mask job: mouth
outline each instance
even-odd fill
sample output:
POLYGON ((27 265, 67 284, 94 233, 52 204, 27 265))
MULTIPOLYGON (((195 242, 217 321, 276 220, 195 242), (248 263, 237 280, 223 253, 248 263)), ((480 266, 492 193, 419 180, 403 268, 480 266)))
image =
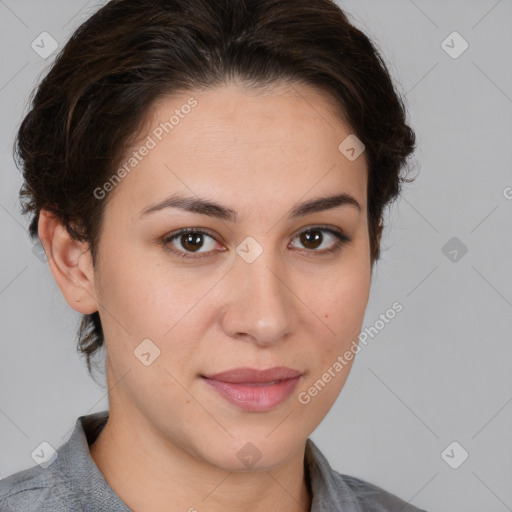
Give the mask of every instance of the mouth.
POLYGON ((295 378, 301 376, 303 372, 298 370, 282 366, 262 370, 246 367, 236 368, 218 373, 207 375, 203 375, 203 377, 214 380, 231 383, 258 384, 262 383, 267 384, 295 378))
POLYGON ((275 408, 284 402, 291 394, 297 385, 303 373, 300 371, 285 367, 276 367, 265 370, 261 370, 249 368, 238 368, 211 375, 201 375, 205 383, 231 404, 245 411, 252 412, 264 412, 275 408))

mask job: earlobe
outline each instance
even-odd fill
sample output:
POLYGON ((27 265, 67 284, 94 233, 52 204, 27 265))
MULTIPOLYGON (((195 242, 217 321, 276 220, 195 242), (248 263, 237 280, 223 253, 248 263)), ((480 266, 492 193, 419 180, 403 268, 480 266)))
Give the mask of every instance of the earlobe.
POLYGON ((55 280, 68 304, 75 310, 84 314, 91 314, 98 310, 98 304, 95 296, 94 273, 90 251, 87 243, 74 240, 58 217, 46 210, 41 210, 39 215, 38 234, 44 249, 49 266, 55 280))

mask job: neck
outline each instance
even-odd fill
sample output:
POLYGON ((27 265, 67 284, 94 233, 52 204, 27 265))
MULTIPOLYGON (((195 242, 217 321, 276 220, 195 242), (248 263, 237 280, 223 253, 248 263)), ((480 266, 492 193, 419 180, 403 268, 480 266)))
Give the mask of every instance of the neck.
POLYGON ((90 449, 91 457, 112 489, 133 512, 156 510, 168 512, 211 512, 221 510, 225 512, 266 512, 271 509, 286 512, 310 512, 311 498, 304 471, 304 445, 282 465, 275 469, 264 471, 228 471, 210 464, 195 454, 190 453, 149 429, 141 422, 134 421, 133 417, 126 418, 111 407, 107 423, 90 449))

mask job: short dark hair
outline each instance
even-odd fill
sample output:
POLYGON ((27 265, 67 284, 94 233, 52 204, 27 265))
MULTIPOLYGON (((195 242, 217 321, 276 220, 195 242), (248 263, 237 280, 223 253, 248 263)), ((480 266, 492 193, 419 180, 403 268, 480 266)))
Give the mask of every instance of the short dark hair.
MULTIPOLYGON (((105 203, 96 198, 93 191, 107 181, 140 130, 155 100, 174 93, 206 89, 235 80, 256 88, 283 82, 309 84, 332 96, 353 133, 364 143, 368 167, 368 222, 372 265, 380 256, 378 233, 384 207, 396 199, 404 182, 412 181, 399 174, 415 146, 415 133, 406 123, 406 112, 381 55, 367 36, 350 23, 345 13, 331 0, 112 0, 85 21, 73 34, 38 87, 16 137, 15 156, 23 171, 24 182, 20 192, 23 214, 32 213, 29 233, 33 239, 37 237, 39 213, 43 208, 58 216, 74 240, 88 242, 94 265, 105 203)), ((88 370, 91 375, 90 357, 105 343, 99 313, 83 315, 78 334, 78 352, 86 357, 88 370)))

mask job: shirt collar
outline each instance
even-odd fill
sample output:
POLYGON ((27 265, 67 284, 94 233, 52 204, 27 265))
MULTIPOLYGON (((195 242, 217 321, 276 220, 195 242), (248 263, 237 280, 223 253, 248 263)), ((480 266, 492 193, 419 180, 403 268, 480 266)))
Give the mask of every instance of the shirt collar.
MULTIPOLYGON (((59 457, 55 462, 56 468, 74 481, 74 487, 80 490, 80 499, 84 512, 97 512, 105 510, 112 512, 132 512, 108 484, 89 453, 89 445, 93 443, 105 425, 108 418, 108 410, 97 413, 81 416, 77 419, 73 433, 69 439, 59 450, 59 457)), ((348 486, 340 474, 333 470, 325 457, 312 440, 307 438, 305 448, 305 468, 306 480, 311 492, 312 500, 310 512, 320 512, 324 510, 343 510, 349 512, 363 512, 356 500, 354 493, 348 486)))
POLYGON ((108 484, 89 453, 89 446, 96 438, 108 419, 108 410, 97 413, 81 416, 77 419, 74 430, 69 440, 59 450, 59 455, 55 463, 62 472, 73 481, 73 487, 79 490, 79 497, 84 512, 98 512, 106 510, 110 512, 132 512, 108 484))
POLYGON ((355 494, 344 480, 341 474, 332 469, 327 459, 312 440, 309 437, 306 441, 305 452, 305 466, 306 478, 312 494, 312 500, 310 512, 316 512, 342 510, 345 512, 364 512, 355 494))

